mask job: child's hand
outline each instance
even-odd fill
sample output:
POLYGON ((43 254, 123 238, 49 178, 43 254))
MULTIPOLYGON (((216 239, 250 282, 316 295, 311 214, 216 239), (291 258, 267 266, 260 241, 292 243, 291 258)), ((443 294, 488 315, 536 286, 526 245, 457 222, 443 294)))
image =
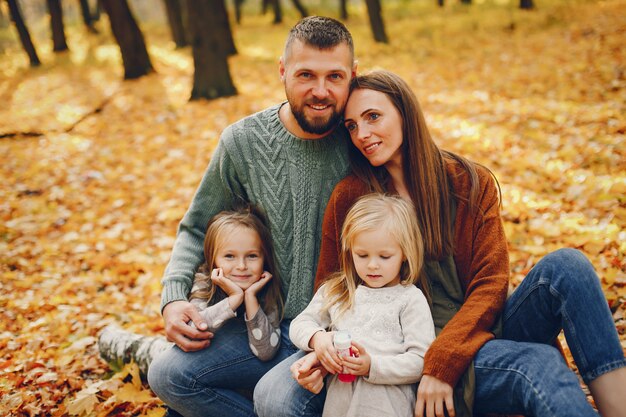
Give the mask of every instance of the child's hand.
POLYGON ((332 374, 340 373, 342 369, 341 360, 337 354, 333 342, 333 338, 334 332, 319 331, 314 334, 309 343, 310 347, 314 349, 316 356, 327 371, 332 374))
POLYGON ((244 294, 243 290, 232 281, 224 276, 222 268, 217 268, 212 270, 211 277, 210 277, 213 283, 223 290, 229 298, 229 304, 230 308, 234 311, 242 304, 244 294))
POLYGON ((211 277, 210 277, 213 283, 219 287, 229 296, 239 294, 243 294, 243 290, 232 281, 224 276, 222 268, 217 268, 212 270, 211 277))
POLYGON ((365 376, 369 375, 371 364, 371 357, 365 350, 363 346, 356 342, 352 340, 352 350, 355 355, 354 357, 348 357, 342 358, 344 370, 342 371, 345 373, 360 376, 365 376))
POLYGON ((248 288, 245 291, 245 295, 248 296, 252 296, 256 297, 256 294, 273 278, 272 274, 266 271, 264 271, 261 275, 259 280, 253 284, 248 288))
POLYGON ((292 364, 290 368, 293 378, 304 388, 315 394, 318 394, 324 386, 324 378, 327 374, 327 372, 321 365, 314 352, 311 352, 292 364))
POLYGON ((260 307, 257 297, 257 293, 272 279, 272 274, 266 271, 264 271, 258 280, 245 290, 244 294, 246 313, 249 321, 256 316, 257 312, 260 307))

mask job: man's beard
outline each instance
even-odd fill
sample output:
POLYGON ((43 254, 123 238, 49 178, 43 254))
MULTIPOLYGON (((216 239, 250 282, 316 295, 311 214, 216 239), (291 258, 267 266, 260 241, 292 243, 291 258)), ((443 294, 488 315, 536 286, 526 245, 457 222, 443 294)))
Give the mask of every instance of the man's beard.
MULTIPOLYGON (((323 134, 335 128, 342 118, 342 112, 338 112, 335 108, 327 119, 315 118, 317 119, 309 119, 305 116, 304 109, 305 103, 301 107, 295 107, 294 105, 290 105, 290 109, 301 129, 308 133, 315 134, 323 134)), ((328 104, 327 103, 320 103, 314 103, 317 104, 328 104)))

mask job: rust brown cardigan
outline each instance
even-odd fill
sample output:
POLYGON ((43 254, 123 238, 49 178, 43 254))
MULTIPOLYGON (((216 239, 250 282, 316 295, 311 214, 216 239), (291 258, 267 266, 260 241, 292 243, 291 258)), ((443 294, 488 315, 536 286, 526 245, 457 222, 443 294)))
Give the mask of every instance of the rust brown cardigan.
MULTIPOLYGON (((489 331, 502 310, 507 296, 509 277, 509 262, 507 244, 499 210, 498 190, 494 180, 486 169, 478 167, 480 190, 477 214, 472 215, 466 202, 458 198, 454 236, 454 259, 465 297, 464 305, 448 323, 426 353, 424 372, 454 386, 481 347, 495 336, 489 331)), ((368 186, 352 174, 337 184, 330 198, 324 216, 321 249, 315 283, 316 291, 329 274, 339 269, 340 238, 341 228, 348 210, 359 197, 370 192, 368 186)), ((449 161, 445 167, 454 192, 466 200, 469 196, 470 178, 458 163, 449 161)))

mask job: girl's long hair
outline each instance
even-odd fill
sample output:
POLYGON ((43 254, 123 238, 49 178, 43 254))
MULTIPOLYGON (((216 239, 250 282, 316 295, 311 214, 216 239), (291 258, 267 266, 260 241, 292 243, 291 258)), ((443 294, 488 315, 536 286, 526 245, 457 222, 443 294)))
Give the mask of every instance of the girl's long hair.
POLYGON ((264 262, 264 270, 270 272, 274 277, 264 286, 258 294, 260 304, 266 313, 274 310, 278 319, 282 319, 283 307, 283 299, 280 279, 274 254, 273 246, 269 229, 266 218, 258 208, 249 205, 244 207, 228 211, 223 211, 213 216, 209 222, 204 242, 204 249, 205 263, 200 267, 196 276, 203 275, 202 282, 194 282, 199 288, 190 294, 190 300, 195 299, 207 300, 209 305, 213 305, 227 297, 223 290, 214 284, 210 278, 212 270, 216 268, 215 261, 217 253, 224 238, 236 232, 237 228, 245 227, 254 231, 259 235, 264 262))
POLYGON ((430 303, 430 293, 425 275, 422 270, 423 266, 423 242, 415 214, 415 210, 412 204, 398 196, 393 196, 376 193, 361 197, 348 212, 342 228, 341 241, 340 272, 331 276, 325 285, 325 303, 321 311, 327 311, 332 307, 337 307, 337 318, 353 307, 356 288, 364 282, 357 274, 352 254, 352 249, 355 239, 358 234, 366 231, 383 230, 388 233, 396 240, 402 251, 404 259, 400 271, 400 285, 417 285, 422 291, 430 303))
MULTIPOLYGON (((375 71, 368 74, 356 77, 351 81, 350 92, 359 89, 367 89, 385 93, 401 116, 403 141, 401 147, 403 173, 405 184, 415 208, 419 226, 424 240, 425 257, 429 260, 440 260, 453 253, 454 231, 454 220, 451 216, 449 205, 451 197, 468 202, 472 214, 478 211, 479 182, 476 168, 477 164, 451 152, 440 149, 433 140, 427 127, 424 116, 416 96, 406 82, 396 75, 388 71, 375 71), (469 175, 471 186, 468 199, 450 189, 446 168, 446 159, 460 164, 469 175)), ((373 167, 355 146, 350 146, 350 161, 353 172, 376 192, 384 192, 389 177, 384 167, 373 167)))

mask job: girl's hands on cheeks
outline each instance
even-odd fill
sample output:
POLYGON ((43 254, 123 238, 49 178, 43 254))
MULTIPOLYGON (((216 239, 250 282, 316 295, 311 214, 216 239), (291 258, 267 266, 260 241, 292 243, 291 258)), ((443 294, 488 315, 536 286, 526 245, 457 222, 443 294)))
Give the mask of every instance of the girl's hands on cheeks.
POLYGON ((245 296, 252 296, 256 298, 257 293, 272 279, 273 275, 265 270, 261 275, 258 281, 257 281, 245 290, 245 296))
POLYGON ((234 311, 242 304, 244 296, 243 290, 232 281, 224 276, 222 268, 217 268, 212 271, 211 275, 211 279, 213 283, 223 290, 228 296, 228 300, 230 308, 234 311))
POLYGON ((424 375, 421 380, 418 387, 415 414, 416 417, 445 417, 444 408, 450 417, 455 417, 453 397, 453 388, 448 384, 430 375, 424 375))
POLYGON ((355 355, 354 357, 345 357, 341 358, 343 365, 343 372, 349 374, 360 376, 365 376, 369 375, 371 364, 371 357, 366 351, 363 346, 356 342, 352 340, 352 350, 355 355))
POLYGON ((340 373, 342 369, 341 361, 337 354, 333 344, 333 338, 334 332, 318 331, 312 337, 309 343, 310 347, 314 350, 318 359, 327 371, 332 374, 340 373))
POLYGON ((252 319, 256 314, 260 307, 257 297, 257 293, 272 279, 272 274, 266 271, 264 271, 261 275, 258 280, 245 290, 244 295, 245 304, 246 312, 248 319, 252 319))

